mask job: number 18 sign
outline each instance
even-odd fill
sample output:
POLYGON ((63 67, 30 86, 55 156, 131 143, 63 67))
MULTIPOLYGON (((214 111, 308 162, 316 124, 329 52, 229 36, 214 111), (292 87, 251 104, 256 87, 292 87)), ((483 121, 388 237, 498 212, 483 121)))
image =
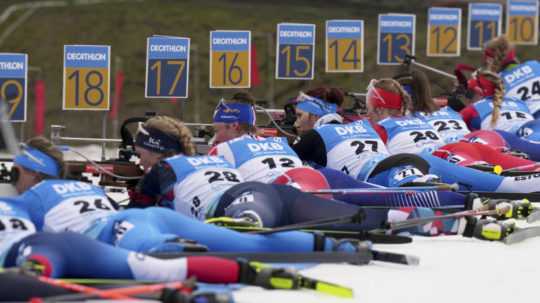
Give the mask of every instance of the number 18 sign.
POLYGON ((147 56, 146 75, 145 98, 187 98, 188 92, 190 39, 186 38, 165 36, 155 36, 147 38, 147 56))
POLYGON ((401 63, 405 59, 406 55, 415 55, 415 15, 399 14, 385 14, 379 15, 378 34, 378 50, 377 63, 380 65, 396 65, 401 63))
POLYGON ((110 46, 98 45, 64 45, 64 70, 63 93, 63 110, 108 110, 110 105, 110 46))
POLYGON ((0 53, 0 102, 7 102, 7 111, 8 117, 11 122, 26 122, 26 116, 27 84, 28 58, 27 54, 9 53, 0 53))
POLYGON ((251 31, 224 31, 211 31, 210 36, 210 88, 249 88, 251 75, 251 31))
POLYGON ((277 25, 277 42, 276 53, 276 79, 294 79, 311 80, 314 76, 314 66, 315 24, 281 23, 277 25))

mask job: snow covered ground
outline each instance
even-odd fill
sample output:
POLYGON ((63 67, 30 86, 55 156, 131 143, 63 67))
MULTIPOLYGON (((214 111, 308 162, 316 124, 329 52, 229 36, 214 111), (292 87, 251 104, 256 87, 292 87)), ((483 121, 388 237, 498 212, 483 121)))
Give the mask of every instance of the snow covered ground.
MULTIPOLYGON (((489 242, 455 236, 443 236, 433 238, 415 237, 413 243, 401 245, 376 245, 375 249, 411 254, 420 257, 420 266, 406 266, 377 262, 363 266, 341 265, 318 265, 302 271, 307 276, 345 285, 353 288, 355 293, 354 299, 341 299, 313 291, 265 291, 256 287, 245 287, 235 292, 235 301, 248 303, 303 302, 309 303, 322 302, 403 303, 407 302, 416 303, 450 303, 487 302, 491 303, 528 302, 536 302, 536 287, 540 280, 540 265, 535 254, 540 253, 540 237, 509 246, 498 242, 489 242)), ((77 148, 84 154, 98 161, 100 156, 100 147, 95 145, 77 148)), ((81 159, 68 152, 67 159, 81 159)), ((107 151, 109 157, 114 156, 113 152, 107 151)))
POLYGON ((239 302, 338 302, 393 303, 398 302, 425 303, 488 302, 492 303, 525 302, 537 302, 536 286, 540 280, 540 266, 536 254, 540 252, 540 237, 509 246, 498 242, 489 242, 455 236, 444 236, 431 238, 415 237, 413 243, 401 245, 376 245, 375 249, 418 255, 420 259, 420 266, 406 266, 377 262, 363 266, 339 265, 321 265, 302 271, 305 275, 352 287, 355 293, 354 300, 341 299, 311 291, 294 292, 290 291, 262 291, 254 287, 247 287, 235 293, 235 299, 239 302))

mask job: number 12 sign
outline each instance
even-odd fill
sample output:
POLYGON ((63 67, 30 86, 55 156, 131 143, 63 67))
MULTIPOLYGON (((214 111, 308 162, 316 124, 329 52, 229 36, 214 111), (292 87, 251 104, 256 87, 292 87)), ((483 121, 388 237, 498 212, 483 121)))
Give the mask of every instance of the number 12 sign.
POLYGON ((110 46, 98 45, 64 45, 64 70, 63 93, 63 110, 108 110, 110 105, 110 46))
POLYGON ((447 57, 460 56, 461 44, 461 9, 457 8, 431 7, 428 11, 428 16, 427 55, 437 57, 447 57))
POLYGON ((187 98, 188 92, 190 39, 186 38, 165 36, 155 36, 147 38, 147 56, 146 75, 145 98, 187 98))
POLYGON ((378 33, 378 49, 377 64, 382 65, 397 65, 404 61, 406 55, 415 55, 415 15, 401 14, 379 14, 378 33))
POLYGON ((249 88, 251 75, 251 31, 210 31, 210 88, 249 88))
POLYGON ((310 80, 314 78, 314 60, 315 56, 314 52, 315 40, 315 24, 284 23, 277 24, 277 34, 276 61, 276 79, 283 79, 310 80))

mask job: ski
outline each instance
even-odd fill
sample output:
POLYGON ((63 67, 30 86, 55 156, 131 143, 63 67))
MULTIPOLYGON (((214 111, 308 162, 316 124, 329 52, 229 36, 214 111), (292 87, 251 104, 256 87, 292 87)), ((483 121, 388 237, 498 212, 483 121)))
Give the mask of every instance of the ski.
POLYGON ((540 220, 540 209, 537 209, 535 210, 527 216, 527 223, 533 223, 540 220))
POLYGON ((329 294, 334 296, 348 298, 354 298, 353 290, 347 287, 317 279, 307 277, 297 272, 296 270, 283 268, 277 269, 272 268, 265 264, 257 262, 250 262, 250 264, 258 273, 255 284, 267 289, 287 289, 291 290, 300 289, 309 289, 329 294))
POLYGON ((521 242, 527 239, 540 236, 540 226, 534 226, 532 227, 518 228, 509 235, 503 240, 505 244, 509 245, 521 242))
POLYGON ((415 266, 419 265, 420 261, 417 256, 383 251, 372 250, 373 256, 373 260, 383 262, 395 263, 398 264, 415 266))

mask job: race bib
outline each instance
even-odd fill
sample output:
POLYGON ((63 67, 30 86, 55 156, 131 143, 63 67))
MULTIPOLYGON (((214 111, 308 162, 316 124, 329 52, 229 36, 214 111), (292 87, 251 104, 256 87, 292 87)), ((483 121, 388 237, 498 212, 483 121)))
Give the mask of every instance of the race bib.
POLYGON ((44 231, 58 232, 67 231, 71 231, 81 233, 87 229, 97 220, 108 216, 116 212, 116 210, 105 196, 99 195, 88 195, 69 198, 64 200, 46 213, 43 228, 44 231))

